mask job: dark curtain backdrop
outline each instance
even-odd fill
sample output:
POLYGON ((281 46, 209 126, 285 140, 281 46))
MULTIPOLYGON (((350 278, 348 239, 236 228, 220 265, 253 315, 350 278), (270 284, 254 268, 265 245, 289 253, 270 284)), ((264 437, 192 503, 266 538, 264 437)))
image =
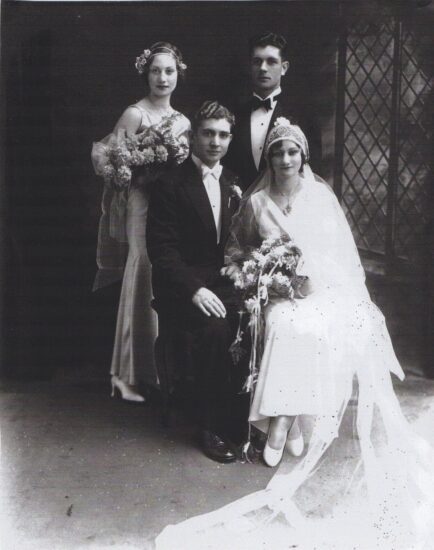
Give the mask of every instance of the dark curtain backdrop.
POLYGON ((284 84, 290 98, 320 121, 333 111, 334 56, 337 33, 336 2, 234 2, 54 3, 2 2, 2 79, 4 134, 4 206, 6 225, 3 242, 5 283, 3 287, 3 372, 8 376, 50 377, 58 367, 99 364, 105 373, 109 364, 119 288, 115 286, 93 294, 91 288, 96 269, 95 252, 102 185, 93 174, 90 158, 91 143, 109 133, 125 107, 145 95, 134 67, 135 56, 158 40, 173 41, 181 50, 188 65, 188 79, 176 90, 173 105, 188 116, 205 99, 216 98, 230 105, 248 93, 248 59, 247 42, 250 35, 270 29, 288 37, 291 54, 291 68, 284 84))

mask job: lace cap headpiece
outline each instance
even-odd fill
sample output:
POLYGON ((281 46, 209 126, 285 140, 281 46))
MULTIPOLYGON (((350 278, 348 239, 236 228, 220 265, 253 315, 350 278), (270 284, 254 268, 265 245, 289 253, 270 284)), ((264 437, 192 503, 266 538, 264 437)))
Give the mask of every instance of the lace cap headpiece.
POLYGON ((279 141, 290 140, 297 144, 303 152, 308 162, 309 158, 309 152, 308 143, 305 135, 299 126, 291 124, 289 120, 283 117, 278 117, 275 122, 267 138, 265 146, 265 152, 267 156, 271 146, 279 141))
POLYGON ((185 71, 187 68, 187 66, 178 55, 172 48, 166 46, 162 46, 157 44, 158 45, 151 46, 151 49, 145 49, 141 55, 136 58, 135 66, 139 74, 144 74, 146 65, 151 62, 151 60, 155 55, 160 54, 166 54, 170 55, 175 59, 178 69, 185 71))

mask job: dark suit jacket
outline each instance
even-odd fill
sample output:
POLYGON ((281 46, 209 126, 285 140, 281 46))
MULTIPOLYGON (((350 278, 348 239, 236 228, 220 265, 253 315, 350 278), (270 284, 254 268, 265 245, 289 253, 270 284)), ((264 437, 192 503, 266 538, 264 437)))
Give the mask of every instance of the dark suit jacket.
MULTIPOLYGON (((250 123, 251 111, 251 102, 248 101, 235 111, 236 123, 233 132, 233 138, 227 155, 223 160, 223 164, 232 170, 240 177, 243 190, 247 189, 266 166, 266 163, 263 152, 258 170, 254 162, 251 145, 251 127, 250 123)), ((283 116, 291 121, 291 123, 299 125, 305 133, 308 140, 311 156, 311 166, 314 171, 319 171, 320 147, 320 142, 319 131, 314 128, 309 118, 298 112, 293 112, 283 107, 281 99, 278 99, 267 131, 267 137, 277 118, 283 116)))
MULTIPOLYGON (((258 171, 254 162, 251 145, 251 127, 250 123, 251 113, 251 104, 250 101, 241 106, 235 113, 236 123, 233 132, 233 138, 227 155, 223 162, 241 178, 243 190, 247 189, 255 179, 260 172, 265 168, 265 160, 263 154, 260 162, 259 171, 258 171)), ((267 131, 267 136, 276 119, 280 116, 284 116, 281 104, 278 99, 267 131)))
POLYGON ((239 207, 239 199, 231 195, 230 187, 237 178, 225 167, 220 178, 222 223, 220 241, 218 245, 215 224, 211 207, 200 173, 192 160, 188 159, 183 164, 167 174, 154 184, 151 194, 147 223, 147 249, 152 265, 152 275, 154 296, 158 301, 170 306, 181 301, 191 303, 192 296, 201 287, 213 288, 221 279, 219 272, 224 262, 224 249, 227 239, 232 215, 239 207))

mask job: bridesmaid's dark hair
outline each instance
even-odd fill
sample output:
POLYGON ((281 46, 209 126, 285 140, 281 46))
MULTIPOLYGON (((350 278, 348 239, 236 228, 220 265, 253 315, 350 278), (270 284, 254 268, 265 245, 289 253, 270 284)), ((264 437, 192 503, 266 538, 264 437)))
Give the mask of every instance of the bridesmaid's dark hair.
POLYGON ((231 131, 235 123, 235 117, 232 112, 227 109, 227 108, 216 101, 209 100, 204 102, 195 114, 192 120, 192 129, 195 133, 203 120, 214 119, 225 119, 231 125, 231 131))
POLYGON ((249 41, 249 50, 250 56, 253 52, 254 48, 259 47, 264 48, 268 46, 272 46, 279 49, 282 61, 288 61, 287 42, 283 36, 272 32, 267 32, 253 36, 249 41))
POLYGON ((174 58, 176 62, 177 71, 179 76, 181 80, 185 79, 186 66, 183 62, 182 54, 180 50, 174 45, 169 42, 162 41, 154 43, 149 49, 150 55, 146 63, 143 67, 143 71, 140 75, 143 80, 144 80, 146 85, 148 85, 148 79, 150 66, 152 65, 152 59, 155 55, 162 54, 171 54, 174 58))

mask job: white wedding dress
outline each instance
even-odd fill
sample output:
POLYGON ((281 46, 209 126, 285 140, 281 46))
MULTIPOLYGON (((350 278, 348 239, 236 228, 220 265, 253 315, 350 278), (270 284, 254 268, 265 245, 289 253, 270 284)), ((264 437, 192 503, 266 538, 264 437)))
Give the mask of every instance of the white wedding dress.
POLYGON ((220 509, 166 528, 155 541, 158 550, 206 549, 255 550, 296 548, 300 550, 430 550, 433 539, 434 493, 434 452, 425 440, 413 433, 402 413, 392 385, 391 372, 402 379, 404 375, 394 353, 383 315, 371 301, 364 280, 364 273, 349 226, 336 198, 327 186, 314 180, 311 170, 307 170, 289 215, 284 215, 268 194, 266 178, 245 201, 234 224, 234 246, 239 253, 265 238, 288 234, 303 253, 298 272, 310 277, 314 290, 312 294, 296 301, 276 300, 266 305, 264 347, 259 375, 250 413, 250 422, 267 432, 269 417, 279 415, 302 415, 303 434, 309 438, 307 452, 298 462, 284 458, 278 471, 265 489, 251 494, 220 509), (343 430, 355 424, 354 436, 342 437, 343 430), (337 461, 344 466, 337 476, 335 465, 337 461))

